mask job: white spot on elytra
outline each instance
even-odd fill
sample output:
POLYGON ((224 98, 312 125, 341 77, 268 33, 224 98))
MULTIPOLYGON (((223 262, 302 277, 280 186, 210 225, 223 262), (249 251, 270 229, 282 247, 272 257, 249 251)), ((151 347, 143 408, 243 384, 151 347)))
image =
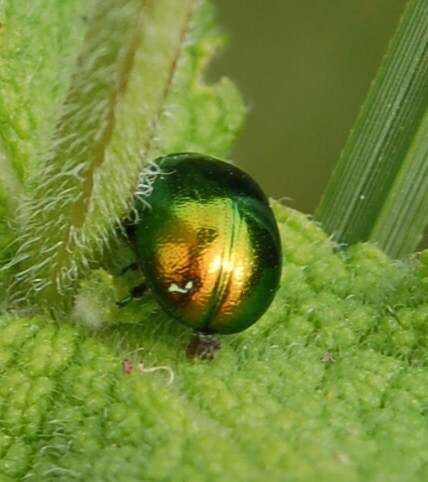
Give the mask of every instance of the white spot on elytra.
POLYGON ((193 282, 194 281, 190 280, 185 284, 184 288, 181 287, 175 283, 171 283, 171 284, 168 288, 168 292, 172 293, 176 293, 185 294, 189 292, 193 287, 193 282))

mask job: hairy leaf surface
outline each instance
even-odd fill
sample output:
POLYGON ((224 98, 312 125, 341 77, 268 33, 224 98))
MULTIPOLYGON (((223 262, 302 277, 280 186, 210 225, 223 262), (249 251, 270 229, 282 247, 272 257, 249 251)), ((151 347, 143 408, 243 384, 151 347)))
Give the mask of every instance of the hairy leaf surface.
MULTIPOLYGON (((202 69, 221 39, 213 24, 211 6, 197 0, 108 0, 75 3, 73 11, 64 13, 62 5, 50 4, 48 18, 63 14, 58 22, 79 22, 80 28, 74 30, 59 43, 38 46, 52 56, 51 63, 41 67, 43 73, 59 69, 61 80, 54 92, 42 92, 40 105, 44 99, 47 106, 34 106, 39 129, 28 129, 32 138, 28 148, 18 140, 15 148, 25 150, 16 161, 14 156, 3 156, 13 179, 23 187, 26 195, 18 197, 17 254, 11 264, 19 269, 11 290, 16 298, 35 299, 54 304, 66 296, 82 272, 99 257, 123 218, 130 212, 142 169, 159 154, 179 150, 195 150, 224 157, 242 121, 243 109, 239 94, 229 81, 223 80, 210 88, 201 81, 202 69), (25 153, 35 152, 34 159, 25 153)), ((32 2, 24 2, 22 7, 9 7, 16 10, 31 9, 32 2)), ((18 96, 13 83, 9 87, 10 95, 18 96)), ((10 189, 11 181, 3 182, 5 191, 10 189)), ((29 65, 19 67, 28 74, 29 65)), ((27 57, 34 60, 34 53, 28 52, 27 57)), ((34 29, 44 27, 42 21, 34 29)), ((33 85, 34 95, 39 85, 33 85)), ((45 78, 45 89, 50 80, 45 78)), ((22 20, 22 29, 28 24, 22 20)))

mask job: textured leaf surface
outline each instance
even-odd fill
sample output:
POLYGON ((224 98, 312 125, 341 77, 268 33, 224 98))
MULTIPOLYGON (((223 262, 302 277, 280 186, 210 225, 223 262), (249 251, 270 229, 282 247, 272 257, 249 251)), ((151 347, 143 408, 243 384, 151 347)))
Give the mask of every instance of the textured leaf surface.
POLYGON ((2 316, 0 326, 0 473, 5 481, 24 477, 28 480, 155 481, 326 481, 426 481, 428 476, 427 425, 428 374, 427 361, 428 327, 428 256, 408 263, 394 263, 373 245, 356 245, 346 254, 336 254, 331 243, 317 226, 299 213, 276 206, 284 248, 284 267, 281 288, 271 309, 255 326, 240 334, 222 338, 223 348, 212 363, 186 361, 183 349, 191 333, 159 312, 149 296, 122 309, 115 307, 113 293, 122 289, 122 282, 101 271, 92 274, 91 282, 85 283, 78 297, 78 314, 86 313, 88 325, 104 321, 106 328, 95 332, 68 322, 60 324, 44 319, 24 319, 2 316), (137 365, 144 361, 144 367, 169 366, 175 374, 175 381, 168 386, 168 373, 161 371, 141 373, 137 365), (121 369, 124 359, 132 360, 133 370, 128 374, 121 369))
MULTIPOLYGON (((199 150, 209 154, 224 156, 242 121, 243 108, 239 94, 229 81, 223 80, 210 88, 201 81, 202 68, 221 40, 214 26, 211 9, 204 1, 194 0, 94 0, 90 2, 74 0, 65 8, 61 2, 54 2, 46 9, 44 2, 5 2, 7 12, 3 28, 14 28, 14 18, 24 32, 16 37, 25 58, 21 61, 17 51, 10 48, 11 63, 24 76, 35 70, 34 62, 41 72, 41 78, 28 86, 20 97, 21 84, 14 79, 5 85, 5 98, 19 99, 15 123, 11 121, 11 132, 5 131, 4 161, 12 178, 25 187, 26 197, 19 210, 18 253, 15 259, 20 269, 12 292, 17 296, 55 303, 72 286, 79 275, 115 235, 115 229, 131 208, 140 173, 146 164, 160 153, 175 150, 199 150), (61 36, 61 25, 76 22, 78 27, 70 28, 61 36), (27 48, 25 42, 31 35, 37 38, 35 45, 27 48), (35 118, 32 126, 25 124, 26 120, 35 118), (43 30, 40 40, 37 29, 43 30), (38 100, 29 106, 35 95, 38 100), (44 23, 56 23, 54 28, 44 23)), ((6 195, 11 191, 7 178, 2 184, 6 195)), ((11 75, 11 67, 5 66, 5 75, 11 75)), ((5 115, 10 111, 4 105, 5 115)))

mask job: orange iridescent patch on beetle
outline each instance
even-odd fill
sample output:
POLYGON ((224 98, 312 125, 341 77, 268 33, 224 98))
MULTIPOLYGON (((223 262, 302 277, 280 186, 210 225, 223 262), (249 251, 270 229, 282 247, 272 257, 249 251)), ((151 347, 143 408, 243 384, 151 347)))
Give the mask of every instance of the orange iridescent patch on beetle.
POLYGON ((218 268, 219 276, 222 281, 218 299, 218 306, 211 323, 213 328, 217 330, 230 323, 231 319, 235 316, 236 312, 248 293, 255 275, 257 260, 253 255, 253 251, 251 248, 251 240, 248 230, 248 226, 245 220, 236 208, 233 226, 233 234, 227 255, 222 258, 215 258, 214 263, 218 268))
POLYGON ((223 289, 225 273, 231 270, 223 270, 227 263, 233 236, 232 219, 233 203, 226 199, 219 199, 212 202, 202 203, 189 202, 178 205, 172 209, 170 217, 158 234, 156 241, 158 248, 155 254, 154 268, 160 288, 166 297, 179 306, 189 323, 200 327, 201 321, 211 319, 218 307, 218 297, 223 289))

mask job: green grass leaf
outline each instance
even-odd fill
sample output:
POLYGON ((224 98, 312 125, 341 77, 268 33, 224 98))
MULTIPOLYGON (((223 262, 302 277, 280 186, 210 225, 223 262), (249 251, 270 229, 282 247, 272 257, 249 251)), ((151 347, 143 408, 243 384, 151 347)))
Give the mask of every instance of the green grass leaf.
MULTIPOLYGON (((239 93, 229 81, 223 80, 211 87, 201 81, 202 69, 214 50, 222 42, 212 19, 212 10, 208 4, 195 0, 175 1, 109 0, 88 2, 74 2, 75 12, 65 12, 62 5, 51 4, 46 15, 37 4, 34 8, 41 18, 58 18, 58 24, 77 22, 81 27, 60 42, 43 45, 50 62, 48 69, 61 72, 60 94, 53 95, 49 88, 40 94, 49 108, 38 110, 34 116, 41 127, 31 135, 43 136, 44 141, 34 140, 35 162, 21 155, 19 164, 10 161, 10 168, 24 184, 26 196, 19 199, 18 238, 18 252, 11 264, 18 263, 19 269, 12 288, 15 297, 41 301, 53 305, 67 301, 67 293, 81 273, 98 258, 115 234, 116 228, 131 209, 140 174, 145 165, 159 154, 173 150, 197 150, 224 157, 241 123, 244 111, 239 93)), ((31 34, 37 37, 37 28, 45 28, 43 23, 30 22, 29 18, 20 19, 23 31, 30 24, 31 34)), ((17 7, 14 2, 5 2, 18 19, 29 6, 28 1, 17 7)), ((25 57, 34 62, 38 61, 30 51, 25 57)), ((17 65, 28 72, 29 65, 21 66, 16 58, 17 65)), ((10 95, 18 96, 11 83, 10 95)), ((8 28, 8 16, 3 23, 8 28)))
POLYGON ((284 267, 280 289, 270 310, 247 332, 221 337, 222 347, 213 362, 188 361, 184 351, 192 332, 164 315, 148 295, 120 310, 115 304, 114 293, 122 289, 123 277, 115 278, 101 270, 92 274, 79 290, 77 313, 81 323, 9 316, 0 317, 0 478, 37 480, 162 481, 273 481, 296 480, 303 482, 406 480, 426 482, 427 473, 428 322, 427 259, 396 263, 371 244, 358 244, 345 253, 335 253, 334 246, 316 224, 297 212, 275 205, 283 245, 284 267), (123 361, 130 360, 133 368, 129 374, 123 371, 123 361), (89 330, 86 325, 96 326, 95 320, 105 329, 89 330), (170 369, 175 379, 169 384, 170 369), (166 366, 153 372, 146 369, 166 366))
POLYGON ((428 221, 428 171, 427 167, 428 145, 428 3, 424 0, 410 0, 361 111, 347 142, 317 211, 317 217, 338 242, 348 244, 366 240, 374 241, 393 257, 402 256, 416 250, 428 221))

